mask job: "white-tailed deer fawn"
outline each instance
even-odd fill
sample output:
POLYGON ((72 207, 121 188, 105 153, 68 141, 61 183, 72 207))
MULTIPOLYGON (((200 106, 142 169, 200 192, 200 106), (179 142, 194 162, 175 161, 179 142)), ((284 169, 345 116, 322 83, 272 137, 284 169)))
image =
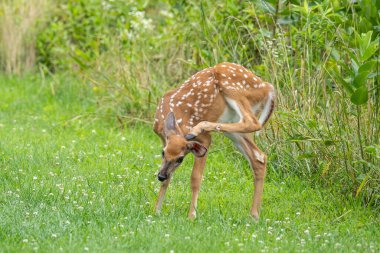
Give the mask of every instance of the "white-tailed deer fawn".
POLYGON ((168 92, 162 98, 157 108, 154 125, 154 131, 161 138, 164 147, 162 153, 162 165, 157 178, 162 182, 156 206, 156 212, 159 213, 162 206, 163 199, 173 173, 188 153, 192 152, 195 156, 191 179, 192 198, 189 213, 189 218, 195 218, 196 214, 197 200, 206 161, 207 150, 211 142, 210 131, 219 131, 232 140, 241 153, 247 158, 254 174, 254 193, 251 214, 254 218, 258 219, 264 184, 264 180, 266 169, 266 156, 254 143, 249 133, 260 130, 270 117, 274 108, 275 95, 273 86, 269 83, 265 82, 242 66, 234 63, 222 63, 213 67, 202 70, 191 77, 178 88, 168 92))

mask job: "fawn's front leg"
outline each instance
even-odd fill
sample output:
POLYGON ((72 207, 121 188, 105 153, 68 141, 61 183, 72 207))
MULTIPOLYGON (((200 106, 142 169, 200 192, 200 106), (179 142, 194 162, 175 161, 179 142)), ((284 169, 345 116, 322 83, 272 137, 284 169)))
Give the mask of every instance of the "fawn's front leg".
POLYGON ((159 192, 158 198, 156 204, 156 214, 159 214, 161 210, 162 205, 165 195, 166 191, 171 179, 171 176, 169 176, 168 179, 167 179, 161 183, 161 186, 159 192))
POLYGON ((208 156, 203 156, 205 157, 195 157, 194 164, 191 177, 191 184, 192 196, 189 213, 188 217, 191 219, 195 219, 196 217, 196 213, 197 201, 200 188, 202 180, 203 173, 207 157, 208 156))
MULTIPOLYGON (((198 195, 201 187, 203 173, 207 158, 207 154, 203 155, 205 156, 200 157, 195 155, 193 168, 191 176, 191 184, 192 196, 189 213, 188 217, 191 219, 195 219, 196 217, 196 212, 198 195)), ((198 140, 207 148, 210 146, 211 142, 211 135, 209 134, 204 134, 199 136, 198 140)))

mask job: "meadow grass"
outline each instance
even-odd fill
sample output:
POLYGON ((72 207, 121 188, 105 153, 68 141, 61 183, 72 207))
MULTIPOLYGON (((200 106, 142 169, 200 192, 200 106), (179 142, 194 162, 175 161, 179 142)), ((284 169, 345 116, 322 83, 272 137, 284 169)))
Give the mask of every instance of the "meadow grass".
MULTIPOLYGON (((253 178, 247 162, 232 146, 228 141, 217 135, 211 148, 199 199, 198 216, 194 222, 187 219, 190 197, 189 182, 192 160, 189 155, 180 169, 176 172, 168 191, 161 215, 154 215, 154 205, 160 185, 155 175, 160 165, 161 143, 151 129, 151 125, 143 123, 130 123, 123 129, 119 128, 116 120, 97 113, 94 94, 92 90, 67 77, 45 79, 34 75, 22 78, 0 77, 0 252, 7 252, 222 252, 378 252, 380 248, 379 214, 373 210, 362 206, 357 199, 344 198, 332 187, 325 188, 290 173, 283 173, 270 162, 274 154, 270 154, 260 222, 254 223, 249 214, 253 189, 253 178)), ((295 165, 289 160, 288 168, 295 165)))

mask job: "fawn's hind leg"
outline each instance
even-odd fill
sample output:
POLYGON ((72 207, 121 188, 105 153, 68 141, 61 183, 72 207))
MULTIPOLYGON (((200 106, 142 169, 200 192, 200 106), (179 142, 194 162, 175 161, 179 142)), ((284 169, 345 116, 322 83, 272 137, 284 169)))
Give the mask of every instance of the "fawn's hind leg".
POLYGON ((229 133, 224 134, 233 141, 235 145, 239 150, 248 160, 253 171, 254 177, 254 191, 252 207, 250 212, 253 217, 258 220, 259 218, 259 210, 261 205, 264 186, 264 180, 266 172, 266 163, 267 161, 266 156, 256 145, 249 134, 229 133))

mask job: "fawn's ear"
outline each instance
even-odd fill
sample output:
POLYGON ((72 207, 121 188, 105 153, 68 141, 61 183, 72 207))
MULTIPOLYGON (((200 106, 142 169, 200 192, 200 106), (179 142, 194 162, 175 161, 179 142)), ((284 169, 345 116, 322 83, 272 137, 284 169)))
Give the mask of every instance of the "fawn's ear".
POLYGON ((201 157, 205 156, 207 152, 207 148, 200 143, 196 141, 189 141, 187 145, 188 150, 189 150, 197 157, 201 157))
POLYGON ((168 136, 174 134, 178 134, 180 133, 177 125, 175 117, 173 112, 169 112, 166 118, 164 125, 164 132, 166 136, 168 136))

